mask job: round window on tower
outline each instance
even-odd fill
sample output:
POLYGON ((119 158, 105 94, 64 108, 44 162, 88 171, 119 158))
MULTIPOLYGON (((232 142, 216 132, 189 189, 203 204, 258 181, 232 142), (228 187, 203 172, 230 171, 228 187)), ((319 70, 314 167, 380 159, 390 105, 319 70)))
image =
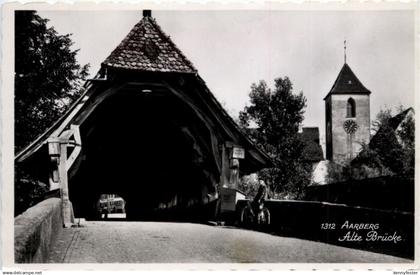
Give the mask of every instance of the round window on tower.
POLYGON ((354 134, 357 131, 358 127, 357 123, 353 120, 346 120, 343 125, 343 127, 346 133, 350 135, 354 134))

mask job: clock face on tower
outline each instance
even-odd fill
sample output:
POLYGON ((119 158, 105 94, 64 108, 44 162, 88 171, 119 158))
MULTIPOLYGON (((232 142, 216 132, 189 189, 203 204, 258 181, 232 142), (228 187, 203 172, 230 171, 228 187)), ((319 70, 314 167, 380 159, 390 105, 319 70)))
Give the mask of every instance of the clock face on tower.
POLYGON ((346 133, 349 134, 353 134, 357 131, 358 127, 357 123, 353 120, 346 120, 343 125, 343 127, 346 133))

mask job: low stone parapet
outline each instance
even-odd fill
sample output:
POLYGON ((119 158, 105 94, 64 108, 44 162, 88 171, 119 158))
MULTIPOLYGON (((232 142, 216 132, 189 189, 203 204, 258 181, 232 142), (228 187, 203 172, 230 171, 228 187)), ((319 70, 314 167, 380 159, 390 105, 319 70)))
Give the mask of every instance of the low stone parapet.
POLYGON ((44 263, 47 261, 50 248, 63 227, 63 223, 61 207, 61 200, 58 198, 51 198, 41 202, 34 206, 28 209, 23 213, 15 218, 14 224, 15 238, 14 242, 15 250, 15 263, 44 263))
MULTIPOLYGON (((265 206, 270 210, 271 224, 266 230, 270 232, 281 236, 294 237, 324 242, 328 243, 352 248, 361 249, 413 259, 414 255, 414 213, 363 207, 313 201, 285 200, 267 200, 265 206)), ((247 202, 244 200, 239 200, 237 206, 237 218, 240 219, 240 214, 247 202)))

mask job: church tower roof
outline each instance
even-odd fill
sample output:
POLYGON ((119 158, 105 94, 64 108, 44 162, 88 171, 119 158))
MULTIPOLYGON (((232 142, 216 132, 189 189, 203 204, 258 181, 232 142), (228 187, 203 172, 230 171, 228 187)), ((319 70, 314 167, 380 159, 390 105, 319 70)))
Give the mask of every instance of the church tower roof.
POLYGON ((345 63, 342 68, 335 81, 329 93, 325 96, 324 100, 333 94, 363 94, 368 95, 371 93, 360 81, 353 72, 347 63, 345 63))
POLYGON ((190 73, 196 73, 196 70, 192 64, 175 45, 170 38, 164 33, 151 15, 150 9, 143 12, 143 18, 137 23, 123 40, 102 63, 102 67, 110 67, 120 69, 124 69, 140 71, 161 72, 190 73))

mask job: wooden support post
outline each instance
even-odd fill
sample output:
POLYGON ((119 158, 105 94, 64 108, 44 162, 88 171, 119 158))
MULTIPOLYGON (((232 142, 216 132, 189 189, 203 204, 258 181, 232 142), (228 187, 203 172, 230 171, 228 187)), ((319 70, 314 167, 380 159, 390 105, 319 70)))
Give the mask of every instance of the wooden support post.
POLYGON ((221 214, 226 212, 231 213, 236 210, 236 196, 237 190, 239 183, 239 159, 243 159, 245 155, 244 149, 235 145, 231 143, 226 143, 223 147, 223 154, 222 158, 223 162, 222 168, 223 180, 223 184, 220 191, 221 197, 221 214))
POLYGON ((55 190, 60 188, 59 166, 60 158, 60 140, 56 138, 54 139, 49 139, 48 142, 48 150, 50 158, 50 175, 49 177, 50 191, 55 190))
POLYGON ((231 158, 233 159, 230 159, 230 172, 229 183, 229 187, 232 189, 238 189, 239 185, 239 160, 235 158, 231 158))
POLYGON ((228 159, 226 151, 226 148, 224 144, 222 144, 221 164, 221 173, 220 182, 221 188, 227 188, 228 186, 228 170, 229 172, 228 165, 228 159))
POLYGON ((67 161, 67 142, 61 142, 60 145, 60 159, 59 168, 60 184, 61 190, 62 208, 62 212, 64 227, 69 228, 74 222, 74 215, 72 205, 69 199, 68 180, 66 163, 67 161))

